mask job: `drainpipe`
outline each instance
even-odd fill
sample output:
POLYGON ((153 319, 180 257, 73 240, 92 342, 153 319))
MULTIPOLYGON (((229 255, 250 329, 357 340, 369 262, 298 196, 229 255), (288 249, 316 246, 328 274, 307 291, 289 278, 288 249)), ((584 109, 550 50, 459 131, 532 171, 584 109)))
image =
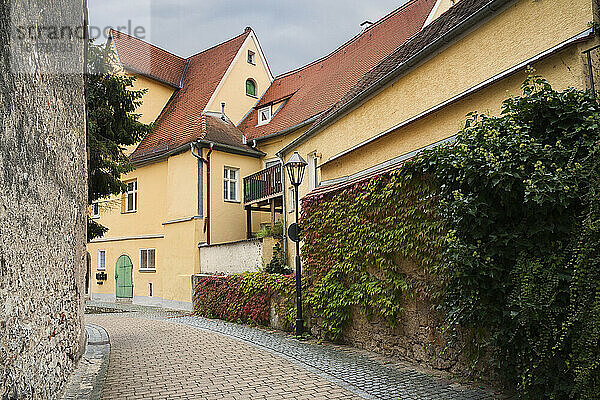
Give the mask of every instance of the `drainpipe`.
POLYGON ((281 173, 282 195, 282 220, 283 248, 283 252, 286 258, 287 263, 287 226, 286 193, 285 176, 284 159, 280 155, 276 155, 281 164, 281 173))
POLYGON ((211 190, 211 178, 210 157, 213 150, 214 143, 211 142, 209 146, 209 150, 207 154, 206 159, 201 156, 201 151, 202 147, 198 146, 200 151, 198 154, 194 152, 194 143, 190 143, 191 152, 193 156, 200 160, 206 165, 207 173, 207 192, 206 196, 207 200, 207 207, 205 219, 205 223, 206 237, 207 245, 211 245, 210 236, 210 220, 211 190))

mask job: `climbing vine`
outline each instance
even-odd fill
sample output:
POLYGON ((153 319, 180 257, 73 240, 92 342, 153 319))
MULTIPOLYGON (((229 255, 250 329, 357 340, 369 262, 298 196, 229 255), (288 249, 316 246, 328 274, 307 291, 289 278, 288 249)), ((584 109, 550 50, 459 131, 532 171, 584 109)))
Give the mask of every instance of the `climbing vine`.
POLYGON ((330 338, 340 340, 344 328, 350 321, 350 310, 352 306, 360 306, 367 315, 378 314, 394 327, 402 311, 403 298, 416 294, 425 295, 432 291, 424 290, 429 286, 428 273, 436 264, 439 258, 443 227, 435 211, 437 196, 431 181, 421 176, 417 178, 400 171, 393 171, 357 184, 339 193, 304 199, 302 225, 305 233, 303 249, 305 272, 310 289, 307 300, 315 315, 323 319, 323 327, 330 338), (420 271, 414 275, 406 273, 415 267, 420 271))
POLYGON ((270 321, 272 299, 276 305, 278 314, 283 320, 283 327, 291 327, 294 319, 294 309, 295 305, 293 296, 295 280, 294 276, 290 275, 273 274, 262 272, 247 272, 228 276, 207 276, 199 279, 194 288, 194 313, 200 315, 211 318, 217 318, 229 321, 258 324, 268 326, 270 321))

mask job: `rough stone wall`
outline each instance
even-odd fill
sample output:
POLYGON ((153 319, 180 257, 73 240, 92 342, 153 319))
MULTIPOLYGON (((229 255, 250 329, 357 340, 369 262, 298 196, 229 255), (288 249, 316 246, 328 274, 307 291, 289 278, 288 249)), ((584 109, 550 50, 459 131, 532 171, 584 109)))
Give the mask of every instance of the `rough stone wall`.
POLYGON ((52 24, 59 26, 83 24, 83 4, 81 0, 0 0, 0 399, 53 399, 58 397, 83 348, 82 301, 84 268, 86 183, 85 131, 83 68, 83 40, 68 38, 69 50, 58 54, 30 47, 41 39, 17 38, 13 29, 20 24, 38 26, 52 24))

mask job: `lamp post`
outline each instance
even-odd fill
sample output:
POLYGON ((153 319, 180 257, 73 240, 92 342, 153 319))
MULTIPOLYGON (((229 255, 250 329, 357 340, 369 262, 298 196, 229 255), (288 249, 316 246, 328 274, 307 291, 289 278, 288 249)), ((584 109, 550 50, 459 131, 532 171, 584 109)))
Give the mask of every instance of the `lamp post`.
POLYGON ((291 182, 294 187, 295 214, 296 222, 290 225, 288 237, 295 242, 296 248, 296 301, 297 307, 296 330, 296 336, 302 336, 303 330, 302 304, 301 289, 301 267, 299 241, 300 243, 299 234, 298 218, 299 200, 299 187, 303 179, 305 169, 308 163, 295 151, 288 161, 284 166, 288 173, 291 182))

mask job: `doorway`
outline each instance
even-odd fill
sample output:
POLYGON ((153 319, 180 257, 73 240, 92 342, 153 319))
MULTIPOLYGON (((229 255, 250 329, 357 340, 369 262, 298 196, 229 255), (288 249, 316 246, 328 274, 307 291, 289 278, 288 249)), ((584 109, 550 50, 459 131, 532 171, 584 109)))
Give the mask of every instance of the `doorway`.
POLYGON ((117 261, 116 268, 115 278, 116 282, 116 298, 133 298, 133 289, 132 274, 133 266, 130 258, 126 255, 121 255, 117 261))

